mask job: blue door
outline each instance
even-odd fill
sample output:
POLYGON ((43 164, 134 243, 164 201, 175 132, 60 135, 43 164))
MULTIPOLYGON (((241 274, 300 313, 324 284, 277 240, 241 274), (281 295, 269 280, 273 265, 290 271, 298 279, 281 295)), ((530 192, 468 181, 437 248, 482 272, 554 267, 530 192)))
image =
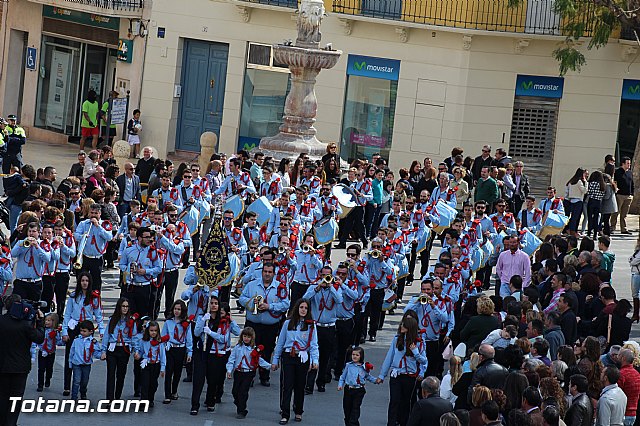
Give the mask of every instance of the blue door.
POLYGON ((176 141, 176 149, 196 152, 200 152, 200 135, 206 131, 213 131, 220 138, 220 129, 222 121, 228 56, 228 45, 224 44, 192 40, 185 40, 183 67, 181 81, 182 91, 178 117, 176 141))

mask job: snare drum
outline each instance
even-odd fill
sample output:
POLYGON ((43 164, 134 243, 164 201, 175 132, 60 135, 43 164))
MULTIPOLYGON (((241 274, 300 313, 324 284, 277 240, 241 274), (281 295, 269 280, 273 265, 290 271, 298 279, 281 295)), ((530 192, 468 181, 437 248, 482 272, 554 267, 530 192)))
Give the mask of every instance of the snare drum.
POLYGON ((267 224, 272 213, 273 207, 269 201, 266 196, 262 196, 249 205, 247 209, 246 208, 247 213, 252 212, 257 214, 257 221, 259 225, 263 225, 267 224))
POLYGON ((336 184, 332 189, 332 195, 336 197, 342 209, 342 212, 339 216, 340 219, 347 217, 351 210, 357 206, 357 198, 355 193, 352 188, 343 184, 336 184))
POLYGON ((245 206, 244 205, 244 200, 238 195, 234 195, 234 196, 227 198, 223 206, 223 212, 227 210, 231 210, 234 214, 234 220, 240 218, 244 211, 245 206))
POLYGON ((338 231, 338 225, 336 221, 333 217, 329 217, 319 221, 314 227, 314 234, 317 241, 319 245, 324 245, 329 244, 334 241, 337 235, 338 231))

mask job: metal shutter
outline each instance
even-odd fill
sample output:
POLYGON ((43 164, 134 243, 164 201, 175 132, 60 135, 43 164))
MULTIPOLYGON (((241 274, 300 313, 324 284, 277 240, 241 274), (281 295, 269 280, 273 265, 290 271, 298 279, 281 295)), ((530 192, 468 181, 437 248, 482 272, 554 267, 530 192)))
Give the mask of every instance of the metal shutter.
POLYGON ((556 132, 559 100, 545 98, 523 97, 515 97, 510 137, 509 154, 515 161, 519 160, 524 162, 525 166, 524 172, 529 178, 532 193, 537 197, 546 195, 546 188, 550 185, 552 171, 556 132))

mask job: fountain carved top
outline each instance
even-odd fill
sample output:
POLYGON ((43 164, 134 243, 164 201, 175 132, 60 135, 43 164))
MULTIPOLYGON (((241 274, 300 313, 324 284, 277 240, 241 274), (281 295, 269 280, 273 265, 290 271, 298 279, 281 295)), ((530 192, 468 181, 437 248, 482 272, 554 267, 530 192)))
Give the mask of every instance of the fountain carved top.
POLYGON ((296 45, 301 47, 318 48, 321 38, 320 27, 323 19, 326 14, 323 0, 304 0, 300 3, 297 21, 298 36, 296 41, 296 45))

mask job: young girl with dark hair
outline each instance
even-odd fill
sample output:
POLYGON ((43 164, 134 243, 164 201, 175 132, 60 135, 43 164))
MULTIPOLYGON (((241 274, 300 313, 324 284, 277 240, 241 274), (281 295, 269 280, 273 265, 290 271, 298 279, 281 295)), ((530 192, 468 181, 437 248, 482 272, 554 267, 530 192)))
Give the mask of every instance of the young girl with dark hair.
POLYGON ((178 396, 177 391, 180 380, 184 362, 186 356, 187 363, 191 361, 193 348, 192 335, 190 327, 191 321, 195 318, 187 317, 187 307, 183 300, 177 300, 172 304, 171 315, 165 322, 161 334, 164 339, 168 339, 166 345, 166 371, 164 387, 165 397, 162 404, 168 404, 173 400, 177 400, 178 396))
POLYGON ((136 353, 134 357, 140 361, 141 371, 141 399, 150 401, 150 406, 154 407, 154 397, 158 387, 158 377, 165 377, 166 359, 165 345, 167 338, 161 338, 159 324, 155 321, 150 321, 144 332, 136 353))

